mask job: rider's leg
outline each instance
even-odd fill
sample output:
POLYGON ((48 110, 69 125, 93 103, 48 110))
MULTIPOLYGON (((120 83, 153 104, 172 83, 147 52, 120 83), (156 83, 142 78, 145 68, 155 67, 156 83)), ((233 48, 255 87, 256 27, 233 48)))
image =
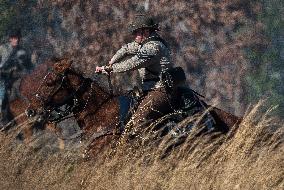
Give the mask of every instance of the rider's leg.
MULTIPOLYGON (((174 103, 174 98, 172 97, 168 94, 167 93, 165 89, 161 88, 161 89, 154 90, 149 92, 148 93, 143 99, 139 105, 136 112, 133 115, 131 119, 131 126, 132 126, 136 129, 147 127, 152 121, 157 119, 165 115, 174 111, 175 101, 174 103)), ((130 125, 128 122, 127 127, 130 125)))
POLYGON ((5 90, 5 85, 4 81, 1 81, 0 79, 0 121, 1 125, 0 127, 4 125, 3 120, 4 122, 4 115, 6 115, 2 112, 4 112, 3 106, 4 107, 5 90))
POLYGON ((131 104, 131 98, 128 96, 119 96, 119 103, 120 107, 119 111, 120 115, 120 130, 123 131, 124 129, 125 120, 126 120, 131 104))
POLYGON ((4 127, 5 126, 7 130, 15 124, 14 122, 10 123, 8 127, 6 126, 13 118, 13 117, 10 111, 9 106, 9 102, 7 94, 7 88, 6 90, 4 82, 0 81, 0 107, 1 105, 0 110, 0 128, 4 127))

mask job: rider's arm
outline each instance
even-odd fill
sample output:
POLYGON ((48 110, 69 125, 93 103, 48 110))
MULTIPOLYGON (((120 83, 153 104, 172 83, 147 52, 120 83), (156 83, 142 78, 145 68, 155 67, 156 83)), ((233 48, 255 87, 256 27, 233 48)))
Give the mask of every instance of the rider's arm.
POLYGON ((11 54, 13 49, 11 45, 7 43, 8 44, 4 44, 0 46, 0 57, 1 59, 0 62, 1 60, 0 64, 0 68, 2 68, 8 60, 11 54))
POLYGON ((0 68, 2 68, 3 67, 5 62, 4 59, 4 51, 5 53, 4 45, 1 45, 0 48, 0 68))
POLYGON ((18 67, 21 67, 22 70, 28 71, 32 69, 33 69, 33 63, 32 65, 30 54, 24 49, 19 49, 21 50, 17 51, 16 57, 18 62, 18 67))
POLYGON ((130 58, 120 62, 113 64, 111 69, 113 73, 114 72, 119 73, 134 70, 139 69, 145 67, 152 64, 156 62, 157 61, 155 60, 159 58, 160 50, 159 44, 155 42, 148 42, 140 49, 139 49, 138 53, 130 58))
POLYGON ((133 55, 137 54, 138 51, 140 46, 137 42, 134 41, 134 42, 129 43, 121 47, 115 54, 111 59, 109 63, 111 65, 120 61, 121 59, 127 57, 125 56, 133 55))

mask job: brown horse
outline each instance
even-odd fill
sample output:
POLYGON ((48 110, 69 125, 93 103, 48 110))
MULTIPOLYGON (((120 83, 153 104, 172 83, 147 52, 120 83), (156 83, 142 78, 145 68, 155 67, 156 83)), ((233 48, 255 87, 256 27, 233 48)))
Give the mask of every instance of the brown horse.
POLYGON ((83 131, 81 135, 89 141, 86 143, 87 149, 92 149, 94 154, 102 149, 106 145, 113 141, 118 136, 116 130, 119 123, 119 106, 117 98, 90 79, 82 77, 82 74, 71 68, 71 61, 67 59, 58 59, 52 68, 54 72, 49 72, 45 77, 35 95, 31 98, 30 103, 27 109, 27 114, 30 118, 37 117, 36 122, 30 127, 33 128, 41 127, 47 123, 56 123, 68 117, 74 116, 79 126, 83 131))
MULTIPOLYGON (((74 116, 83 132, 84 137, 88 140, 87 147, 94 154, 96 154, 112 142, 119 137, 118 127, 119 119, 119 107, 118 98, 103 88, 95 81, 94 82, 87 78, 84 78, 82 74, 74 70, 71 66, 72 62, 68 59, 60 59, 53 65, 53 71, 47 74, 41 84, 35 96, 31 98, 30 104, 27 110, 27 114, 30 118, 37 117, 36 122, 30 127, 33 128, 38 127, 51 122, 55 123, 64 119, 70 116, 74 116)), ((213 108, 210 112, 213 117, 218 130, 226 132, 234 125, 240 122, 240 118, 225 112, 217 108, 213 108)))
MULTIPOLYGON (((44 63, 39 65, 30 73, 25 75, 20 79, 19 94, 17 97, 10 100, 10 98, 6 98, 8 102, 9 100, 8 107, 9 116, 10 114, 12 119, 3 129, 3 130, 7 130, 15 124, 20 124, 27 120, 27 118, 25 114, 25 111, 29 104, 29 99, 31 99, 34 95, 40 84, 41 79, 44 77, 53 63, 52 61, 48 61, 44 63)), ((8 92, 7 96, 9 97, 10 95, 8 92)))

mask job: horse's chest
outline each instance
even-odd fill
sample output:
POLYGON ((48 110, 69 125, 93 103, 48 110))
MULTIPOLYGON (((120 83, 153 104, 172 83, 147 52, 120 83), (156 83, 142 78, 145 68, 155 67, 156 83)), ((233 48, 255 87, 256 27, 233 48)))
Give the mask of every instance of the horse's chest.
POLYGON ((92 131, 99 131, 104 130, 115 127, 118 124, 119 120, 119 105, 117 99, 112 99, 107 103, 103 105, 100 106, 98 110, 94 112, 94 110, 89 110, 94 113, 85 118, 86 130, 87 131, 91 130, 92 131))
POLYGON ((64 99, 70 95, 70 92, 69 91, 64 89, 65 90, 61 90, 54 94, 53 98, 52 98, 54 102, 60 102, 64 100, 66 100, 64 99))
POLYGON ((67 79, 69 83, 70 87, 71 87, 76 90, 78 90, 81 86, 83 82, 83 80, 78 76, 73 75, 69 74, 71 75, 67 75, 67 79))

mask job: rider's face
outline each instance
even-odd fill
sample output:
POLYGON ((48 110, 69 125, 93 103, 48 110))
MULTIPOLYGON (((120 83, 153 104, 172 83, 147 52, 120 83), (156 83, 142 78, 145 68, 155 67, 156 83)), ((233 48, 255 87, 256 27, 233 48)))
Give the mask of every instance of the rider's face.
POLYGON ((141 43, 147 38, 150 36, 150 32, 149 29, 137 29, 139 30, 135 31, 134 36, 135 34, 135 40, 137 43, 141 43))
POLYGON ((12 47, 16 47, 17 46, 19 42, 19 38, 17 37, 11 37, 10 36, 9 41, 12 46, 12 47))

